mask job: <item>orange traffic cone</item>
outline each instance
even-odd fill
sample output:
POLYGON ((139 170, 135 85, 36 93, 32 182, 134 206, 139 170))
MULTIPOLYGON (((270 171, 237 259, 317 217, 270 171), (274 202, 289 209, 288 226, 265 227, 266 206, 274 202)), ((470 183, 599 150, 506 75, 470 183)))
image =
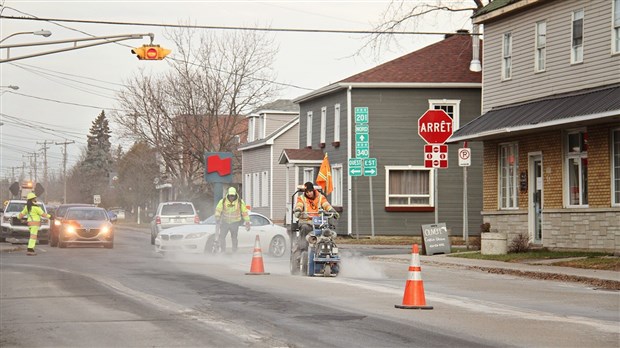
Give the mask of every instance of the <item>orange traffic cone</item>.
POLYGON ((395 305, 396 308, 407 309, 433 309, 433 307, 426 305, 423 283, 421 275, 421 271, 418 244, 413 244, 411 260, 402 305, 395 305))
POLYGON ((260 245, 259 235, 256 235, 255 244, 251 266, 250 272, 246 273, 246 275, 269 275, 270 273, 264 272, 264 268, 261 248, 260 245))

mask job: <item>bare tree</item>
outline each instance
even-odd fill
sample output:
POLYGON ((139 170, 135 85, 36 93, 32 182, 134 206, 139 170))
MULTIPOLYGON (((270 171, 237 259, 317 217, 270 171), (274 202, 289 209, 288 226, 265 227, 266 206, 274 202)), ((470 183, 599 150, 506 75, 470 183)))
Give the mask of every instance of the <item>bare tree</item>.
POLYGON ((365 49, 370 49, 374 52, 378 53, 397 43, 397 38, 393 33, 401 31, 413 30, 417 30, 422 20, 443 12, 469 12, 473 13, 493 0, 473 0, 451 1, 440 0, 424 1, 396 0, 392 0, 382 15, 378 23, 374 28, 375 33, 368 36, 366 42, 358 51, 358 53, 365 49))
POLYGON ((123 127, 125 134, 142 141, 157 150, 164 172, 171 176, 176 187, 184 191, 184 196, 189 199, 204 190, 203 169, 203 152, 233 152, 237 147, 240 138, 244 138, 247 132, 246 113, 271 99, 277 91, 274 84, 275 74, 272 67, 276 50, 271 39, 264 34, 255 31, 218 33, 206 32, 198 33, 194 30, 180 28, 167 34, 176 45, 174 58, 169 60, 170 70, 161 76, 153 76, 142 71, 126 82, 127 87, 118 95, 123 113, 116 114, 116 121, 123 127))

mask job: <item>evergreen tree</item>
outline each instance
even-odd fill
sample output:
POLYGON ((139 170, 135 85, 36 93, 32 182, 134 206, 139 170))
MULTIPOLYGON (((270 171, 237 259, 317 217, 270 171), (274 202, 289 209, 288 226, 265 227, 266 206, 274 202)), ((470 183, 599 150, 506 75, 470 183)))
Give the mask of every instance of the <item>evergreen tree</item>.
POLYGON ((103 110, 98 117, 93 121, 87 137, 87 147, 82 160, 72 172, 72 182, 79 183, 79 187, 73 187, 78 190, 74 193, 79 202, 92 202, 94 195, 101 195, 102 199, 102 206, 106 206, 105 198, 106 194, 109 190, 109 175, 112 170, 113 163, 111 149, 111 133, 108 121, 103 110))

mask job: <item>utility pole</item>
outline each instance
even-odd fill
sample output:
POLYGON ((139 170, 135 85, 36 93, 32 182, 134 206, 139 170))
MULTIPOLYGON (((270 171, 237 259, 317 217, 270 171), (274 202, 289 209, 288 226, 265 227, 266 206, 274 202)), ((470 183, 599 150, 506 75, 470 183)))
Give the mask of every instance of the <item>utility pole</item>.
POLYGON ((36 175, 36 153, 32 153, 27 155, 22 155, 22 158, 28 158, 29 168, 29 180, 34 180, 36 175), (33 177, 33 158, 35 159, 34 164, 35 170, 35 174, 33 177))
MULTIPOLYGON (((52 143, 52 141, 44 140, 43 144, 42 142, 43 148, 42 148, 44 155, 44 189, 45 189, 44 193, 44 197, 43 202, 47 202, 48 179, 48 175, 47 156, 47 149, 50 149, 47 145, 48 143, 52 143)), ((38 142, 37 142, 37 144, 42 144, 38 142)))
POLYGON ((67 152, 67 145, 72 143, 73 145, 74 141, 66 141, 61 143, 57 142, 54 144, 59 145, 64 145, 63 156, 63 173, 64 189, 63 200, 63 204, 66 204, 67 200, 66 198, 67 194, 67 183, 66 172, 67 152))

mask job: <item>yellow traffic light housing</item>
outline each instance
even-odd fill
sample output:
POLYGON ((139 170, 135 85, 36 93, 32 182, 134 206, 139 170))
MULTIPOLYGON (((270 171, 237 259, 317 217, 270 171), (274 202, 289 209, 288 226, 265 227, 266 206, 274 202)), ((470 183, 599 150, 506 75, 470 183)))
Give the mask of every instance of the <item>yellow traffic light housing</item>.
POLYGON ((171 53, 171 50, 159 46, 161 45, 143 45, 143 46, 131 49, 131 52, 136 55, 139 60, 160 60, 164 59, 167 55, 171 53))

